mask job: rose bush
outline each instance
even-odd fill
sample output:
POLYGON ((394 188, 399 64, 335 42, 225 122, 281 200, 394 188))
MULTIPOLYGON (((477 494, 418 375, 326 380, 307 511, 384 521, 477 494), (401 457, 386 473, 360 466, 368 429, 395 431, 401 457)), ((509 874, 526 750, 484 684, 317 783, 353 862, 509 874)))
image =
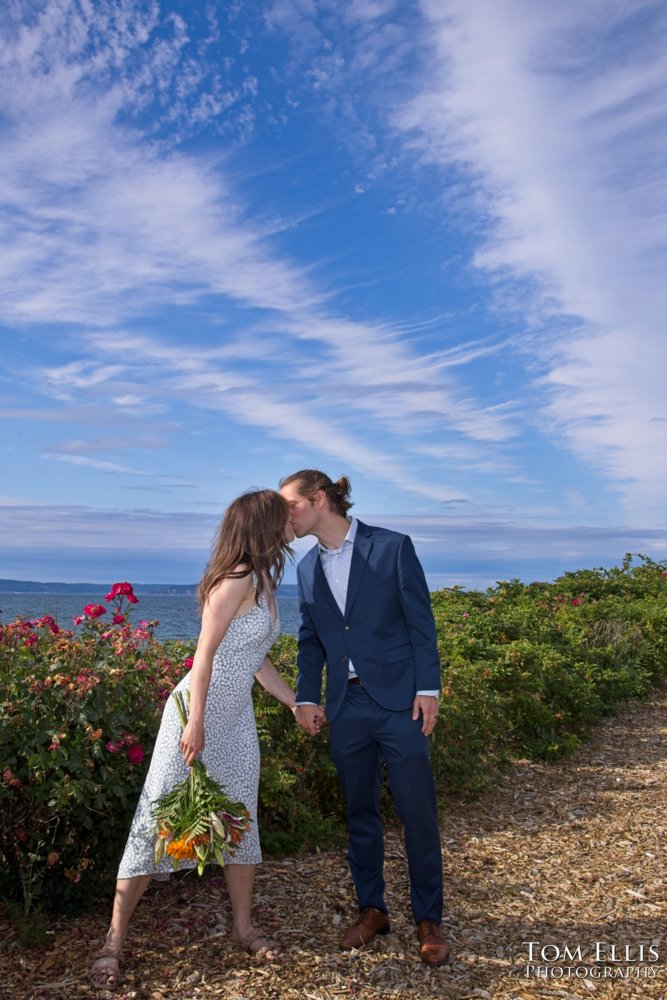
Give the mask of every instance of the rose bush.
MULTIPOLYGON (((62 911, 73 910, 113 888, 115 875, 147 768, 164 705, 178 681, 192 665, 193 642, 158 642, 154 636, 155 621, 131 626, 127 611, 137 600, 129 583, 115 584, 105 599, 112 607, 88 604, 75 620, 78 629, 64 629, 49 617, 0 625, 0 890, 18 919, 55 907, 62 911)), ((329 840, 340 827, 339 793, 324 739, 311 741, 296 728, 291 714, 256 686, 256 711, 263 756, 263 773, 260 818, 264 847, 268 852, 302 848, 329 840)), ((296 671, 293 641, 283 635, 273 649, 274 661, 290 680, 296 671)))
MULTIPOLYGON (((136 602, 130 583, 114 585, 104 605, 85 606, 77 630, 64 629, 49 617, 0 625, 0 890, 25 913, 40 907, 69 908, 110 890, 149 760, 165 700, 192 662, 193 643, 157 642, 152 623, 130 626, 127 609, 136 602)), ((443 690, 439 722, 431 739, 432 764, 440 790, 472 796, 493 781, 510 756, 523 755, 551 759, 574 749, 600 718, 624 698, 642 697, 667 674, 667 569, 665 563, 627 557, 621 567, 568 573, 553 583, 503 582, 483 593, 451 588, 432 595, 443 667, 443 690)), ((259 822, 266 853, 307 849, 344 835, 344 809, 325 734, 311 740, 295 726, 290 713, 256 686, 254 700, 262 758, 259 822)), ((296 639, 281 635, 270 656, 289 683, 295 680, 296 639)))
POLYGON ((152 624, 144 622, 134 629, 126 620, 125 606, 135 597, 132 592, 113 595, 114 613, 124 622, 108 627, 101 620, 107 609, 100 605, 85 606, 78 631, 62 629, 51 617, 0 625, 0 754, 3 776, 0 782, 0 851, 3 861, 0 884, 3 893, 20 902, 26 914, 36 905, 48 907, 54 901, 61 909, 82 899, 115 869, 119 843, 126 837, 137 795, 142 785, 162 707, 185 668, 154 639, 152 624))

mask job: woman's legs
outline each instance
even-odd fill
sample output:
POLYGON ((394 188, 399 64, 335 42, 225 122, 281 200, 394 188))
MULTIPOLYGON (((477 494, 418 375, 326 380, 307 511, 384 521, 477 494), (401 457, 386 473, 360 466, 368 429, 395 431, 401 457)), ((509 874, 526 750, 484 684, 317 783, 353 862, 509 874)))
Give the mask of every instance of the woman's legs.
POLYGON ((103 946, 98 956, 93 962, 90 975, 94 985, 100 988, 108 987, 113 988, 119 982, 119 968, 120 956, 126 939, 129 922, 139 902, 151 881, 152 876, 144 875, 117 881, 110 926, 103 946))
MULTIPOLYGON (((119 982, 119 967, 120 955, 124 946, 130 920, 153 876, 146 875, 117 880, 111 922, 103 947, 91 968, 91 979, 98 988, 113 988, 119 982)), ((252 899, 256 866, 252 864, 228 864, 224 870, 233 916, 232 940, 245 948, 250 954, 258 954, 268 960, 277 958, 281 950, 279 943, 270 940, 253 924, 251 919, 252 899)))
POLYGON ((252 922, 251 916, 253 888, 256 869, 255 864, 229 864, 224 867, 224 872, 232 909, 233 924, 231 936, 232 940, 243 947, 252 954, 259 954, 268 961, 278 957, 281 949, 277 942, 269 940, 252 922))

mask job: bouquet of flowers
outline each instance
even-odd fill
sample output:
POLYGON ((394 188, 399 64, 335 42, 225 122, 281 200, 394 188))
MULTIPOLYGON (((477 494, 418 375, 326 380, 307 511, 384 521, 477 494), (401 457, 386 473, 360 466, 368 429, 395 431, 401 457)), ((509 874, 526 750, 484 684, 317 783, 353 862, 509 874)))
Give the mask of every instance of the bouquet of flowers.
MULTIPOLYGON (((231 801, 219 785, 209 774, 201 760, 195 760, 186 778, 169 792, 163 795, 155 802, 152 813, 155 824, 155 860, 157 864, 167 855, 171 856, 173 868, 177 870, 180 860, 196 860, 198 873, 203 874, 205 865, 215 861, 224 867, 226 854, 234 852, 251 822, 250 816, 243 803, 231 801)), ((182 728, 186 727, 188 714, 184 694, 179 690, 172 695, 176 704, 182 728)))

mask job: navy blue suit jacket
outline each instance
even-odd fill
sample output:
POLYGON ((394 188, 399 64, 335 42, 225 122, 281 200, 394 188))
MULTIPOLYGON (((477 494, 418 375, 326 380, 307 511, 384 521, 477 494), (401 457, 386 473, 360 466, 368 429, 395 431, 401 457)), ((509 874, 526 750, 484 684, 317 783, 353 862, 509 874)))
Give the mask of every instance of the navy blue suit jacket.
POLYGON ((411 708, 417 690, 436 690, 440 688, 440 668, 435 627, 427 584, 410 537, 393 531, 366 525, 359 521, 352 556, 345 611, 341 613, 324 575, 317 545, 307 552, 297 569, 300 608, 302 621, 299 633, 297 702, 321 703, 323 669, 326 662, 326 687, 325 706, 329 720, 334 719, 347 690, 349 660, 370 695, 381 707, 397 711, 411 708))

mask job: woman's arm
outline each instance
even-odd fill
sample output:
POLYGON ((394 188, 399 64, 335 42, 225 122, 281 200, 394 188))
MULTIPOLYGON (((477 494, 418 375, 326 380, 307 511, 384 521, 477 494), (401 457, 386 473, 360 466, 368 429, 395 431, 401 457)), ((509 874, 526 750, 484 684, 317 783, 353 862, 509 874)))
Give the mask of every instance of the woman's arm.
POLYGON ((204 719, 206 702, 212 671, 213 657, 233 618, 252 594, 252 577, 226 578, 211 592, 202 613, 202 623, 191 670, 190 685, 189 719, 179 744, 186 766, 190 767, 205 745, 204 719))
POLYGON ((293 711, 295 711, 295 696, 294 692, 285 681, 267 656, 264 660, 259 670, 255 675, 256 679, 267 692, 293 711))

